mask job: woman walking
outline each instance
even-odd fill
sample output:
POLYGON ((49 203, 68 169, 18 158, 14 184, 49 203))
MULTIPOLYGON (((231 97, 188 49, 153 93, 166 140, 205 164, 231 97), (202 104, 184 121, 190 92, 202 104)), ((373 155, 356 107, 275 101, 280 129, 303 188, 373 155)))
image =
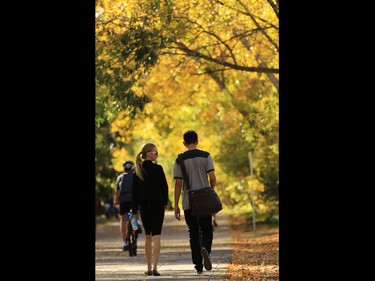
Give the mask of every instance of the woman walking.
POLYGON ((147 264, 147 270, 144 274, 149 275, 160 276, 160 274, 157 270, 157 268, 161 245, 160 240, 165 211, 168 203, 168 186, 162 166, 154 163, 158 157, 158 153, 156 145, 152 143, 148 143, 143 145, 136 158, 136 170, 133 181, 132 202, 132 213, 135 214, 140 210, 141 218, 145 232, 145 252, 147 264), (153 264, 152 261, 152 252, 153 254, 153 264))

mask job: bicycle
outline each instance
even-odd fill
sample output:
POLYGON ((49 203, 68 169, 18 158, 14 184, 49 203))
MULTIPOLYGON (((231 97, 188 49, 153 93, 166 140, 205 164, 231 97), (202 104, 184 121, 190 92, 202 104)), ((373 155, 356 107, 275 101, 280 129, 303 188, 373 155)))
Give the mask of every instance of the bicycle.
POLYGON ((138 235, 143 232, 142 231, 141 226, 138 222, 136 217, 130 212, 127 215, 127 224, 126 222, 127 231, 128 235, 127 236, 129 256, 136 256, 137 254, 137 243, 138 235), (133 228, 132 222, 132 218, 135 223, 134 227, 133 228), (138 229, 133 229, 136 228, 138 229))

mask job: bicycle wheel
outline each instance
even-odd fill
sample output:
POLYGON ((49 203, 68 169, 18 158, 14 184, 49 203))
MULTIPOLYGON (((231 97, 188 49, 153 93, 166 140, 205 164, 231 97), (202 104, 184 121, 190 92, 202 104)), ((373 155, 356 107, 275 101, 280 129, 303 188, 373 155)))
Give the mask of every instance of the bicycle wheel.
POLYGON ((133 240, 132 239, 129 245, 129 256, 134 256, 136 255, 135 244, 133 240))
POLYGON ((137 254, 137 236, 135 236, 134 243, 133 253, 135 257, 137 254))
POLYGON ((129 256, 133 256, 133 252, 132 247, 133 249, 132 240, 132 227, 130 221, 127 221, 126 225, 127 229, 127 239, 126 237, 128 244, 128 246, 129 256))

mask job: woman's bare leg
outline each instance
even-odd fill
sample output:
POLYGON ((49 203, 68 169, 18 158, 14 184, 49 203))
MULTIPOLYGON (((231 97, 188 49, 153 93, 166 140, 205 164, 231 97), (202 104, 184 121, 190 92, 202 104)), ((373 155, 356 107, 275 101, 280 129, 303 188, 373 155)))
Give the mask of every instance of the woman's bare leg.
POLYGON ((153 245, 153 256, 154 260, 153 267, 154 270, 157 270, 158 261, 160 253, 161 244, 160 239, 160 235, 154 235, 153 237, 152 235, 153 245))
POLYGON ((149 272, 152 268, 151 269, 151 264, 152 246, 152 238, 151 234, 149 235, 145 235, 145 252, 147 264, 147 269, 149 272))

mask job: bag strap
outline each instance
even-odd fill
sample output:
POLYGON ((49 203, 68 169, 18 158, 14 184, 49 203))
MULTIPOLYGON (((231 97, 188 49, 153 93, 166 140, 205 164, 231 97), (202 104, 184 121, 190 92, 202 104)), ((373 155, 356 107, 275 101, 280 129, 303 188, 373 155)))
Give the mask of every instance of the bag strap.
POLYGON ((191 188, 189 182, 187 173, 186 168, 184 162, 184 158, 182 154, 182 153, 178 155, 179 163, 180 164, 183 175, 183 178, 186 184, 187 189, 189 190, 191 188))

